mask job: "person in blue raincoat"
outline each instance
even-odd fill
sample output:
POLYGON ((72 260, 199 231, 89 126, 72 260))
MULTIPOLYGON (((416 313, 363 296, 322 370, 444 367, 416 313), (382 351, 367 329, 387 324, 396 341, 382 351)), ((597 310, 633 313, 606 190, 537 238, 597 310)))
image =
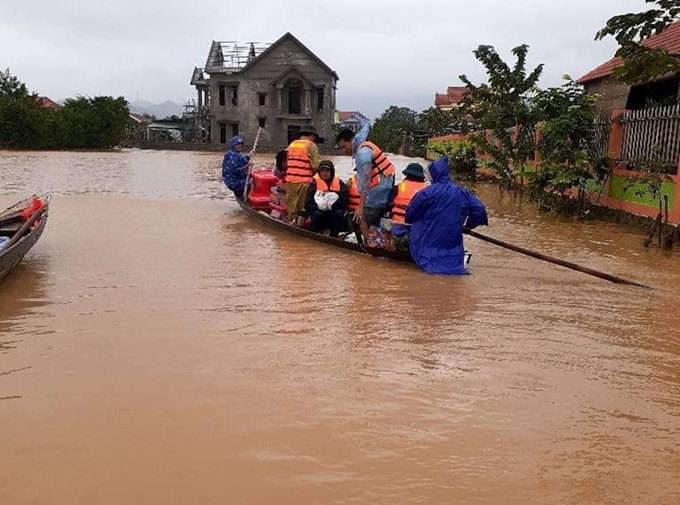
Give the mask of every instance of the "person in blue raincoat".
POLYGON ((489 225, 485 206, 472 192, 451 182, 449 175, 449 162, 446 156, 430 164, 429 168, 432 184, 414 195, 406 211, 406 222, 411 225, 409 248, 414 261, 424 271, 430 274, 455 275, 467 274, 464 264, 463 228, 471 229, 483 225, 489 225))
POLYGON ((222 174, 223 180, 228 189, 234 192, 235 195, 242 197, 245 189, 248 170, 250 163, 250 157, 243 154, 244 143, 241 137, 235 136, 231 139, 230 148, 225 155, 222 164, 222 174))

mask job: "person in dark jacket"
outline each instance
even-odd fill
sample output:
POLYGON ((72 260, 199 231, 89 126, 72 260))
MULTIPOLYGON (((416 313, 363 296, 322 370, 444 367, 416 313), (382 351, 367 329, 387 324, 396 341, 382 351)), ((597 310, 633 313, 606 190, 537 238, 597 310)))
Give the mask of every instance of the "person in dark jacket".
POLYGON ((246 180, 250 163, 250 156, 247 156, 242 153, 244 145, 242 138, 235 135, 231 141, 229 151, 225 154, 222 165, 222 175, 225 185, 237 196, 243 196, 246 185, 246 180))
POLYGON ((485 206, 472 192, 451 182, 449 175, 449 162, 447 157, 443 157, 428 166, 433 184, 416 193, 406 210, 406 223, 410 224, 409 246, 412 257, 420 268, 429 274, 458 275, 467 274, 464 263, 463 229, 467 228, 471 229, 483 225, 489 225, 485 206))
POLYGON ((331 237, 337 237, 345 224, 345 215, 349 197, 347 185, 335 175, 335 169, 333 163, 329 160, 322 160, 319 165, 319 172, 314 177, 309 186, 305 203, 305 209, 311 221, 309 229, 317 233, 329 228, 331 237))

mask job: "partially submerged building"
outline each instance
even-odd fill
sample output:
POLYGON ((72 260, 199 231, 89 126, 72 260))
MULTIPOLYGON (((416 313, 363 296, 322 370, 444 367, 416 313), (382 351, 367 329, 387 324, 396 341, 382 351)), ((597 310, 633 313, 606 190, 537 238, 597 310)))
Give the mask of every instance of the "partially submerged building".
POLYGON ((205 139, 212 143, 227 144, 234 135, 242 136, 247 144, 252 144, 259 127, 261 131, 259 146, 271 149, 284 147, 297 136, 301 127, 309 123, 314 124, 322 137, 330 138, 333 132, 338 74, 289 32, 272 44, 246 43, 213 41, 204 67, 194 69, 190 84, 197 89, 195 119, 198 129, 207 132, 205 139))

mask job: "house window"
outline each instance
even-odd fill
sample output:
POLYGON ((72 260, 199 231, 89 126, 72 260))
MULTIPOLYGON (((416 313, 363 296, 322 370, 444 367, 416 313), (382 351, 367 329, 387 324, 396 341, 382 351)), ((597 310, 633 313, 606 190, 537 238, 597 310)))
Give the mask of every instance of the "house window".
POLYGON ((301 128, 301 126, 295 125, 290 125, 287 127, 288 141, 289 144, 298 139, 300 135, 299 132, 301 128))
POLYGON ((266 126, 266 118, 262 117, 260 117, 259 120, 259 127, 264 129, 266 126))
POLYGON ((232 137, 238 136, 239 134, 239 125, 238 123, 234 123, 230 126, 232 126, 232 137))
POLYGON ((222 106, 226 105, 226 86, 220 84, 219 89, 219 105, 222 106))
POLYGON ((297 115, 301 114, 301 107, 302 91, 301 87, 289 87, 288 113, 290 114, 297 115))
POLYGON ((231 104, 234 106, 238 105, 238 90, 237 86, 231 86, 230 89, 230 96, 231 104))
POLYGON ((266 104, 266 98, 267 94, 265 93, 259 92, 261 93, 258 93, 259 106, 265 106, 266 104))
POLYGON ((324 89, 322 88, 317 88, 317 111, 319 111, 323 110, 324 104, 324 89))
POLYGON ((227 142, 227 126, 224 122, 219 124, 220 132, 220 143, 222 144, 226 144, 227 142))

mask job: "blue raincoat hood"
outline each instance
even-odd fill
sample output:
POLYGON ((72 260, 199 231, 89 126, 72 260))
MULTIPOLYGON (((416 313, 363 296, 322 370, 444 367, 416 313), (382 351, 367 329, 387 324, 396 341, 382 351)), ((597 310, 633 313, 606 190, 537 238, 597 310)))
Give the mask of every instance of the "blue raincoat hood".
POLYGON ((242 138, 238 136, 234 136, 231 141, 230 145, 230 149, 234 150, 236 146, 236 145, 244 143, 242 138))
POLYGON ((443 184, 451 182, 449 172, 449 160, 447 156, 443 156, 443 157, 433 162, 429 165, 429 169, 433 185, 434 184, 443 184))

